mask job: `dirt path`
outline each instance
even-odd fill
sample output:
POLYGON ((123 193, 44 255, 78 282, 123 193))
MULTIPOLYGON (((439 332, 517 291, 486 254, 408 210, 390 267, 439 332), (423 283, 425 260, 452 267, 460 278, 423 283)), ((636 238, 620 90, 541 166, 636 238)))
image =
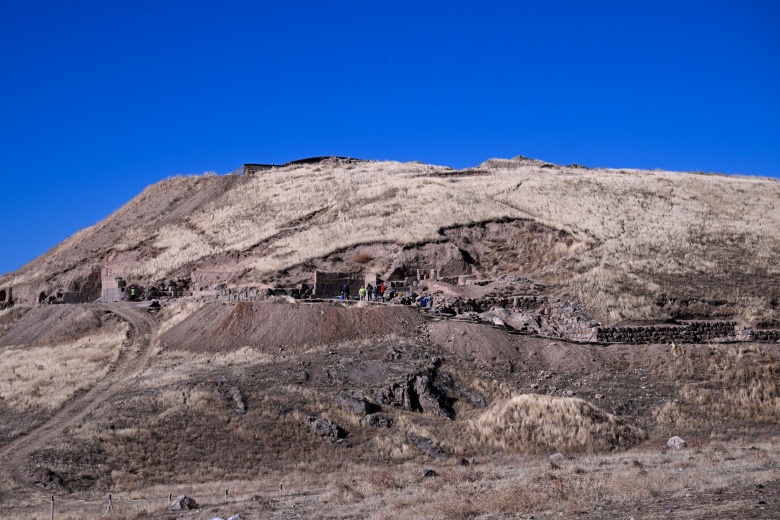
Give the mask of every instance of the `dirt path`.
POLYGON ((102 304, 99 308, 109 311, 126 320, 131 326, 132 344, 123 350, 112 371, 89 390, 70 401, 46 422, 33 430, 9 443, 0 450, 0 467, 7 481, 12 478, 11 486, 17 494, 24 492, 27 497, 35 499, 35 495, 44 495, 24 479, 24 466, 29 455, 52 444, 66 428, 76 425, 101 404, 113 397, 146 367, 151 356, 156 339, 157 324, 146 311, 127 304, 102 304))

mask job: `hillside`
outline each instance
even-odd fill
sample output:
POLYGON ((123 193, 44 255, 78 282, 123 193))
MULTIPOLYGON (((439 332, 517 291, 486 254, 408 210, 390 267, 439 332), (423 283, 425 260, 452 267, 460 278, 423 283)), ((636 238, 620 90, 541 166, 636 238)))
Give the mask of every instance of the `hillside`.
POLYGON ((446 268, 453 274, 476 272, 485 276, 522 275, 549 286, 554 293, 583 300, 593 317, 604 323, 634 320, 713 317, 742 318, 754 324, 778 324, 780 232, 780 182, 768 179, 673 172, 562 167, 523 158, 491 160, 466 171, 415 163, 328 160, 315 164, 296 165, 245 175, 176 177, 151 186, 105 220, 80 232, 16 272, 0 277, 0 288, 12 285, 15 299, 32 302, 42 293, 52 294, 85 281, 93 268, 108 270, 140 285, 177 277, 191 278, 194 289, 212 289, 219 286, 275 286, 311 280, 313 270, 414 271, 418 268, 446 268))
POLYGON ((780 339, 779 323, 780 183, 774 180, 686 173, 565 167, 519 158, 489 161, 465 171, 430 165, 332 159, 239 175, 178 177, 151 186, 107 219, 80 232, 0 282, 0 518, 48 518, 53 494, 58 518, 192 519, 239 518, 581 518, 776 518, 780 488, 780 339), (371 275, 396 284, 400 295, 389 301, 349 301, 310 292, 316 272, 329 291, 335 279, 361 284, 371 275), (155 295, 156 302, 112 301, 102 291, 119 276, 155 295), (433 295, 435 304, 425 309, 415 302, 411 291, 433 295), (173 510, 178 495, 195 498, 194 510, 173 510), (675 435, 684 445, 666 444, 675 435))

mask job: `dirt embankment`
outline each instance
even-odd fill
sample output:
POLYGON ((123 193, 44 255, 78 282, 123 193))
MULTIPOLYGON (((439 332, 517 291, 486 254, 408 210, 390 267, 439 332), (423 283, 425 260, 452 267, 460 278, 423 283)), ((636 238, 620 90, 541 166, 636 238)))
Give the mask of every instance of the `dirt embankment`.
POLYGON ((20 312, 9 324, 6 334, 0 334, 0 347, 15 345, 33 346, 55 344, 74 339, 93 333, 102 326, 101 318, 107 311, 94 307, 67 305, 40 306, 29 310, 22 308, 25 312, 20 312))
POLYGON ((199 352, 232 350, 245 346, 252 346, 262 350, 294 349, 333 344, 345 341, 388 336, 415 337, 425 321, 414 308, 399 306, 344 306, 336 304, 320 304, 253 302, 244 302, 237 304, 215 303, 205 306, 165 333, 160 340, 166 347, 199 352))

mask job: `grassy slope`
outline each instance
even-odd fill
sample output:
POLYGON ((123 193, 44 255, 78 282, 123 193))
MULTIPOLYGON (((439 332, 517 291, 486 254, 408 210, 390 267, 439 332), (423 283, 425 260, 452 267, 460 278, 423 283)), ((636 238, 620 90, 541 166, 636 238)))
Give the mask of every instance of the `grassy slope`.
POLYGON ((85 263, 85 257, 95 262, 122 261, 125 273, 153 281, 174 273, 187 272, 205 260, 232 254, 249 258, 241 264, 243 280, 256 279, 357 244, 391 240, 405 245, 440 239, 439 228, 506 218, 529 218, 568 232, 588 244, 563 260, 568 269, 546 269, 545 282, 560 283, 585 301, 603 321, 665 317, 658 301, 709 299, 729 301, 726 314, 733 311, 753 321, 778 319, 774 300, 780 293, 780 203, 780 183, 768 179, 654 171, 593 169, 543 168, 539 161, 517 160, 488 160, 477 168, 457 175, 446 167, 394 162, 343 164, 337 162, 284 168, 247 177, 200 176, 170 179, 150 187, 109 218, 80 232, 21 270, 0 280, 1 285, 43 280, 47 273, 62 272, 85 263))

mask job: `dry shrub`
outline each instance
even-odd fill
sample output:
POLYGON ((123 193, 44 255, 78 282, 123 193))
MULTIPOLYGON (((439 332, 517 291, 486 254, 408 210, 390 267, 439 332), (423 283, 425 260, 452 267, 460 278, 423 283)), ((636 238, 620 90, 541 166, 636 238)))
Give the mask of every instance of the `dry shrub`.
POLYGON ((371 254, 367 253, 359 253, 353 258, 353 262, 359 264, 365 264, 373 260, 374 258, 371 254))
POLYGON ((527 394, 523 394, 496 403, 472 423, 473 443, 477 445, 485 445, 513 452, 556 450, 577 451, 600 451, 635 445, 646 437, 641 429, 624 423, 614 416, 581 399, 527 394))
POLYGON ((384 492, 389 490, 398 489, 402 486, 395 474, 388 470, 372 473, 369 478, 368 481, 373 490, 379 492, 384 492))
POLYGON ((323 498, 323 502, 334 502, 340 504, 350 504, 359 502, 365 499, 365 495, 350 485, 345 483, 338 483, 331 492, 323 498))

